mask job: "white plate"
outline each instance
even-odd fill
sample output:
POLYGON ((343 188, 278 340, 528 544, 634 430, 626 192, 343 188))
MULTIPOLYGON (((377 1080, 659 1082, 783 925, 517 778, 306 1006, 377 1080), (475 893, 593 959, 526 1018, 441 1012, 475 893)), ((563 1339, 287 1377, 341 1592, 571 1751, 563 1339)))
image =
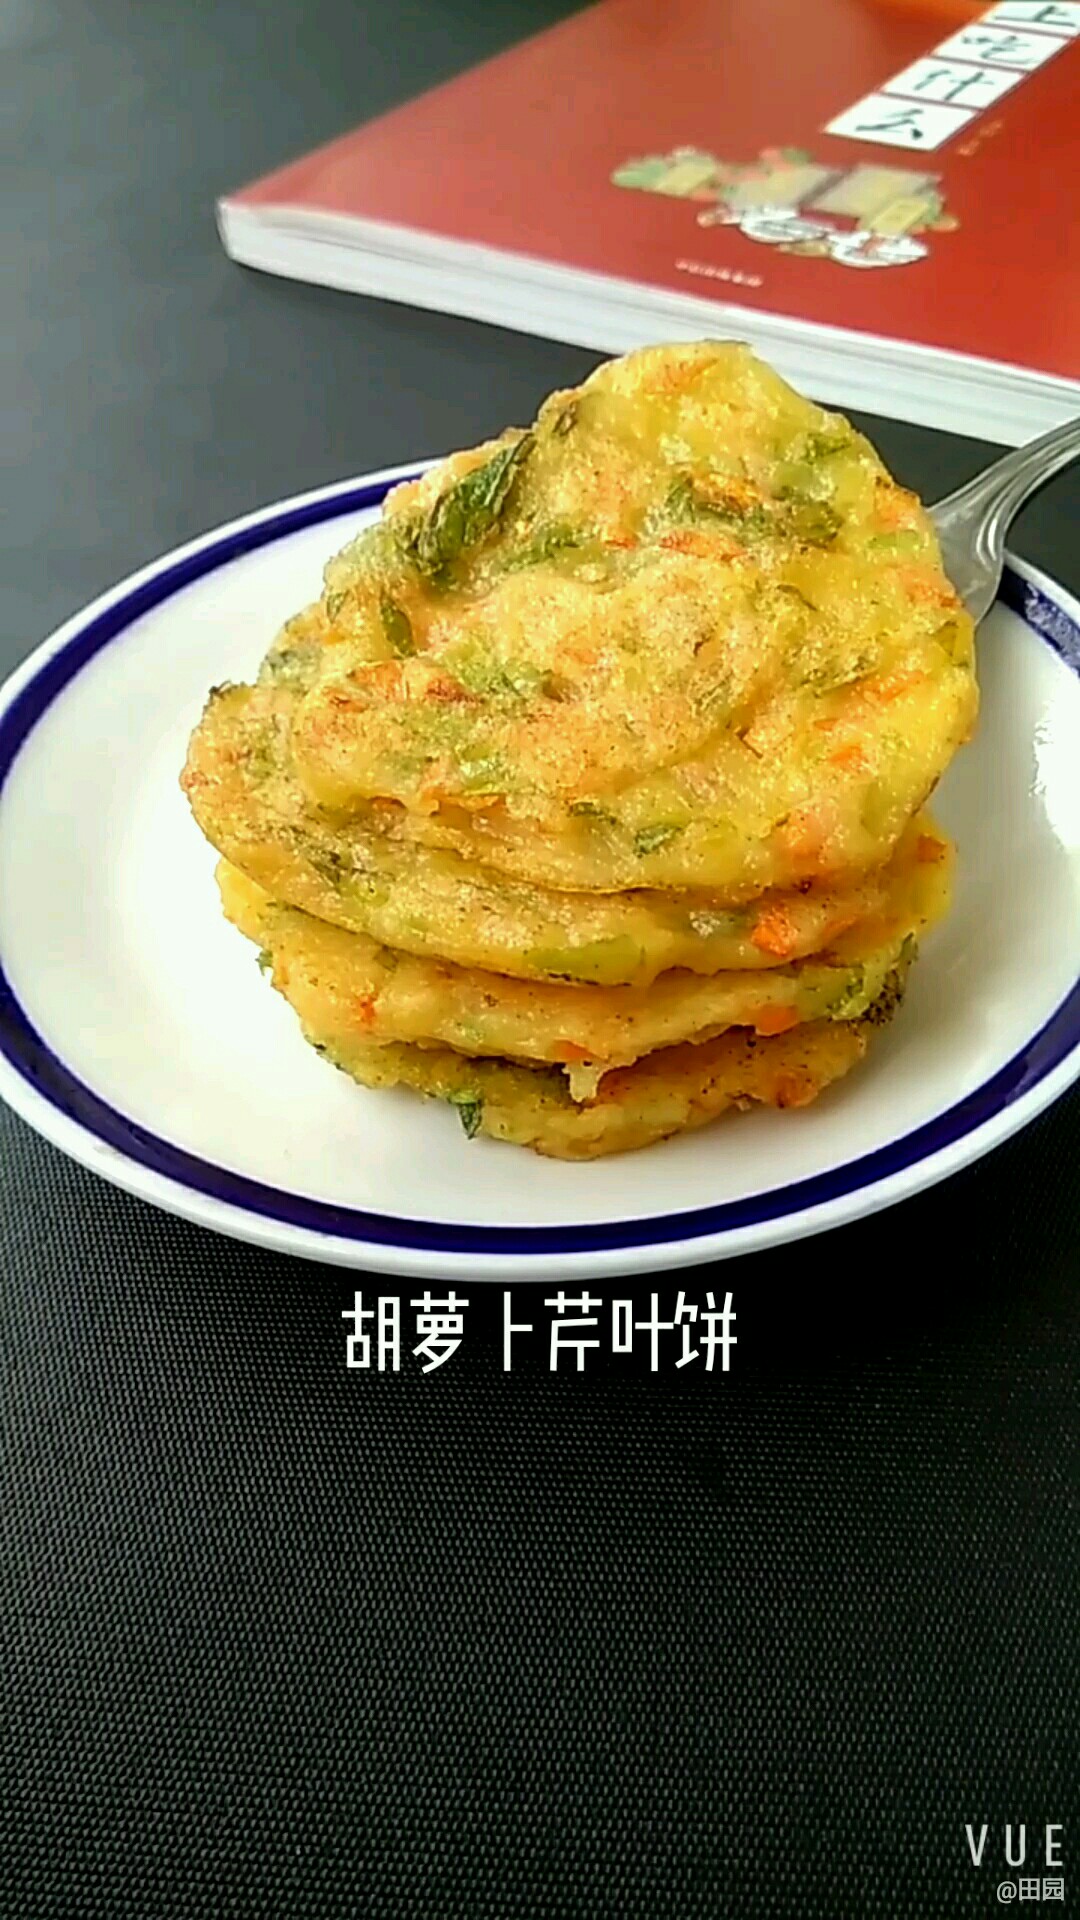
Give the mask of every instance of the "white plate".
POLYGON ((51 1141, 116 1184, 189 1219, 265 1246, 388 1273, 461 1278, 593 1277, 683 1266, 809 1234, 890 1204, 975 1159, 1046 1107, 1080 1073, 1080 608, 1060 587, 1015 561, 978 640, 984 708, 978 740, 958 758, 939 794, 939 816, 961 843, 956 909, 922 954, 903 1011, 858 1071, 803 1113, 754 1112, 638 1154, 589 1165, 564 1165, 463 1135, 452 1110, 405 1093, 362 1092, 304 1046, 291 1011, 257 973, 250 947, 222 922, 212 884, 212 860, 176 784, 188 737, 212 682, 249 678, 283 616, 316 596, 323 560, 370 516, 400 469, 275 505, 178 550, 105 596, 41 647, 0 693, 0 1094, 51 1141))

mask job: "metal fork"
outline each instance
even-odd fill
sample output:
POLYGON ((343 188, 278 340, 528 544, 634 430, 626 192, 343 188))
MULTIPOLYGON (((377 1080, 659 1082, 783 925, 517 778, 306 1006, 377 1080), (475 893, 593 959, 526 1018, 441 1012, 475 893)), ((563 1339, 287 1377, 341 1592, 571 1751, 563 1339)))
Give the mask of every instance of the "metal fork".
POLYGON ((930 510, 940 540, 944 568, 976 622, 982 619, 994 602, 1002 574, 1006 534, 1020 506, 1059 471, 1080 456, 1080 418, 1076 418, 1009 453, 930 510))

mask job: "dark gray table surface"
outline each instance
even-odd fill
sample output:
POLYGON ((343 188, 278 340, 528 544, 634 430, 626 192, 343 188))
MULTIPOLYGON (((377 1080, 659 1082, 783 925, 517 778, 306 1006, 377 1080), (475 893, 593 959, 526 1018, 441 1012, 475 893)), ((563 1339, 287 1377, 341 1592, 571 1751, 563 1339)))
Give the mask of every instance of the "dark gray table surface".
MULTIPOLYGON (((1072 1100, 976 1169, 881 1220, 724 1270, 741 1309, 739 1364, 725 1385, 599 1369, 580 1379, 499 1372, 494 1331, 434 1380, 346 1377, 339 1360, 343 1276, 218 1242, 115 1193, 0 1115, 0 1443, 0 1912, 23 1916, 308 1915, 912 1915, 988 1914, 997 1875, 967 1864, 964 1821, 1066 1822, 1077 1812, 1079 1202, 1072 1100)), ((0 25, 10 96, 10 456, 0 669, 6 672, 71 611, 159 551, 277 496, 489 435, 586 371, 593 357, 568 347, 250 274, 225 260, 212 225, 215 195, 572 10, 548 0, 299 0, 258 8, 236 1, 14 0, 0 25)), ((897 475, 930 497, 945 492, 990 457, 979 444, 886 421, 866 423, 897 475)), ((1016 549, 1080 589, 1076 473, 1032 503, 1014 533, 1016 549)))

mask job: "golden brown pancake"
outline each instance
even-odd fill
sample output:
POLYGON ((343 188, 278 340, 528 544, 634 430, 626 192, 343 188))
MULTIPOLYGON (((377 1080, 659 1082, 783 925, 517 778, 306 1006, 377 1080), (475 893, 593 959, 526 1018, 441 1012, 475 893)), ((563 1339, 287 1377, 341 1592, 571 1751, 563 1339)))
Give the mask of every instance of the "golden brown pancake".
POLYGON ((387 495, 381 515, 326 565, 321 599, 286 621, 251 685, 215 688, 192 738, 182 782, 199 826, 221 854, 221 898, 316 1046, 366 1086, 407 1086, 453 1103, 466 1128, 572 1159, 625 1150, 695 1126, 731 1105, 802 1105, 861 1058, 870 1030, 894 1010, 921 934, 948 904, 953 851, 923 808, 977 714, 972 622, 944 574, 932 520, 851 424, 800 396, 742 345, 702 342, 642 350, 600 367, 577 389, 551 395, 531 425, 444 460, 387 495))
POLYGON ((843 419, 802 398, 741 345, 707 343, 646 349, 600 367, 579 389, 550 397, 533 426, 449 459, 388 496, 382 518, 327 567, 322 644, 290 729, 291 764, 310 800, 340 812, 384 802, 388 831, 542 886, 592 890, 705 887, 732 899, 809 880, 839 881, 883 863, 975 721, 972 622, 943 572, 933 524, 917 500, 894 483, 873 448, 843 419))
MULTIPOLYGON (((350 1028, 323 976, 281 945, 264 955, 275 985, 297 1012, 305 1038, 333 1063, 367 1088, 406 1088, 450 1103, 468 1135, 482 1134, 556 1158, 582 1160, 631 1150, 700 1126, 725 1111, 758 1103, 783 1108, 805 1106, 862 1059, 873 1029, 890 1018, 901 997, 909 955, 891 972, 874 1004, 857 1019, 810 1022, 767 1038, 738 1027, 708 1042, 660 1049, 633 1065, 606 1073, 592 1098, 577 1102, 561 1068, 524 1065, 497 1058, 470 1058, 448 1047, 371 1042, 360 1028, 350 1028)), ((276 930, 274 921, 258 920, 248 928, 258 938, 276 930)), ((326 928, 334 941, 354 938, 326 928)))
POLYGON ((371 813, 341 822, 319 811, 303 794, 289 764, 289 737, 297 696, 288 684, 220 688, 212 697, 191 744, 183 781, 197 822, 218 851, 282 902, 403 951, 521 978, 643 988, 672 967, 702 974, 783 966, 818 951, 866 920, 887 921, 900 889, 917 883, 917 868, 947 855, 939 834, 926 815, 911 823, 888 865, 836 887, 818 883, 731 906, 706 892, 566 893, 471 866, 456 854, 390 839, 371 813))
POLYGON ((303 996, 305 1019, 327 1042, 447 1046, 466 1055, 563 1066, 575 1098, 592 1098, 602 1075, 662 1048, 707 1041, 735 1026, 774 1036, 809 1021, 857 1019, 878 999, 890 974, 913 953, 919 936, 945 909, 949 892, 948 864, 943 862, 916 869, 920 881, 887 929, 874 925, 845 934, 826 955, 767 972, 725 973, 704 977, 680 971, 663 974, 648 990, 530 983, 403 954, 279 904, 240 871, 223 862, 217 874, 225 915, 266 953, 275 985, 303 996))

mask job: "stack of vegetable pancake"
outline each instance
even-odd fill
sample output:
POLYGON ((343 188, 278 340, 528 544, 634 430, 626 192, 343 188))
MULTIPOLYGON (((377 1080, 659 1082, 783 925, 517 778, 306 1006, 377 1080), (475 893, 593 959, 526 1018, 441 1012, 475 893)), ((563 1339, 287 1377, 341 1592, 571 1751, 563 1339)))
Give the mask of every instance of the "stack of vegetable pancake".
POLYGON ((930 519, 847 422, 800 397, 743 346, 708 343, 635 352, 544 403, 534 427, 453 457, 389 494, 381 517, 327 565, 322 600, 286 624, 253 685, 215 689, 192 741, 183 782, 200 827, 219 851, 221 900, 320 1052, 367 1087, 406 1086, 450 1102, 468 1134, 485 1133, 564 1158, 587 1158, 647 1144, 753 1102, 800 1107, 854 1065, 899 1003, 920 935, 947 907, 952 849, 921 809, 976 716, 972 623, 944 575, 930 519))

